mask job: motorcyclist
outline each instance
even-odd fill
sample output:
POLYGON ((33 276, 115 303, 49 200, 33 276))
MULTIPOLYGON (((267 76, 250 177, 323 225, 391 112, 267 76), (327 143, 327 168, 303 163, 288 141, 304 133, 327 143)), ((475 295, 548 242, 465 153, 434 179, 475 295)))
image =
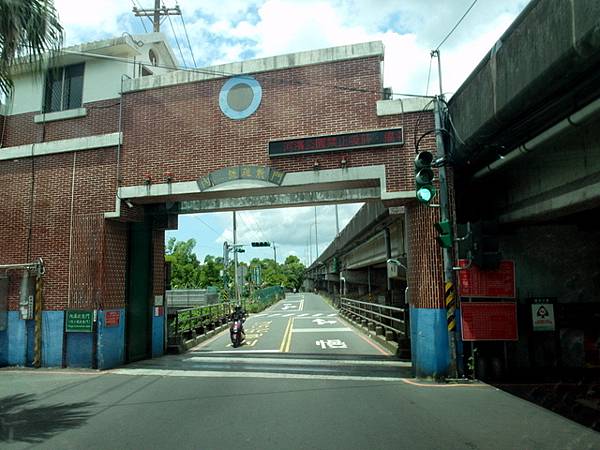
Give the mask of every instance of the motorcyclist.
POLYGON ((246 312, 242 307, 241 305, 235 305, 234 310, 231 315, 231 321, 234 322, 239 319, 241 328, 240 330, 243 336, 245 335, 245 331, 243 325, 244 322, 246 317, 246 312))

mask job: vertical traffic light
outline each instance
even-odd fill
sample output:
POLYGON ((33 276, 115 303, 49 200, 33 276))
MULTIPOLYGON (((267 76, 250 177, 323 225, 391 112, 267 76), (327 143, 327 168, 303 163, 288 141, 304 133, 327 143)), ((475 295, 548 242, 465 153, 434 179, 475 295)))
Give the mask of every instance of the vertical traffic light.
POLYGON ((431 166, 433 159, 432 153, 428 151, 423 151, 418 153, 414 160, 415 170, 416 198, 419 202, 427 204, 431 201, 436 192, 433 183, 434 174, 431 166))
POLYGON ((442 221, 435 223, 434 226, 436 230, 439 234, 436 238, 437 243, 443 248, 452 248, 453 244, 452 228, 450 220, 442 220, 442 221))
POLYGON ((501 263, 502 256, 499 250, 498 225, 496 221, 482 221, 471 224, 471 231, 472 235, 471 246, 471 255, 473 263, 481 269, 486 270, 497 269, 501 263))

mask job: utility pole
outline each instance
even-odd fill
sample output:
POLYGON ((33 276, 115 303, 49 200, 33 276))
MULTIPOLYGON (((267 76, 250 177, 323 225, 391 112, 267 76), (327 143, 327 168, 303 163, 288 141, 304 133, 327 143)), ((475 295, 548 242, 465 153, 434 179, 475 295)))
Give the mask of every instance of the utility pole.
POLYGON ((313 224, 310 224, 309 229, 308 244, 309 256, 308 265, 309 267, 312 263, 312 228, 313 224))
POLYGON ((277 257, 276 248, 277 248, 274 242, 272 244, 274 255, 274 259, 276 265, 277 263, 277 257))
POLYGON ((148 17, 153 24, 153 32, 160 32, 160 20, 162 16, 177 15, 181 15, 181 11, 179 6, 177 4, 174 8, 160 7, 160 0, 154 0, 154 9, 140 9, 136 7, 133 7, 133 12, 135 16, 140 17, 148 17))
POLYGON ((339 234, 339 219, 338 210, 338 206, 336 203, 335 208, 336 226, 336 238, 339 234))
POLYGON ((235 285, 236 301, 239 306, 240 302, 240 293, 238 275, 238 255, 237 238, 236 233, 237 235, 236 213, 237 212, 233 211, 233 240, 234 262, 234 273, 235 285))
MULTIPOLYGON (((455 315, 456 307, 456 298, 453 267, 454 265, 452 247, 443 249, 444 284, 445 304, 447 315, 447 328, 450 351, 450 365, 449 369, 451 377, 458 378, 457 363, 456 334, 456 319, 455 315)), ((439 77, 440 95, 434 99, 434 110, 436 145, 437 157, 442 163, 439 169, 440 199, 440 221, 451 221, 449 202, 449 196, 445 160, 446 155, 442 133, 443 95, 441 77, 441 66, 439 50, 434 50, 431 54, 437 56, 439 77)))

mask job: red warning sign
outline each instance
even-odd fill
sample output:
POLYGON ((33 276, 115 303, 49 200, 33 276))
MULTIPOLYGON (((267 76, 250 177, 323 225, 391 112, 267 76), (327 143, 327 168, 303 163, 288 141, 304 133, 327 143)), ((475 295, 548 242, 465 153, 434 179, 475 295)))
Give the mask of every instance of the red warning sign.
MULTIPOLYGON (((497 269, 484 271, 475 266, 458 271, 459 285, 459 296, 464 297, 506 298, 516 298, 515 279, 515 266, 514 261, 504 260, 497 269)), ((459 260, 460 267, 467 267, 468 261, 466 260, 459 260)))
POLYGON ((512 302, 461 302, 461 329, 463 341, 502 340, 514 341, 518 340, 518 336, 516 310, 516 303, 512 302))

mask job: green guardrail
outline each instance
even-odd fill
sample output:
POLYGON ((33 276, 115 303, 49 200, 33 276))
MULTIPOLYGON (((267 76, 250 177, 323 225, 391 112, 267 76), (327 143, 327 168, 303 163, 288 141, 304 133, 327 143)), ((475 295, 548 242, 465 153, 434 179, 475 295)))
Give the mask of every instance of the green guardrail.
POLYGON ((176 343, 183 338, 190 338, 197 334, 201 334, 216 327, 222 323, 226 323, 233 309, 233 305, 229 302, 191 308, 179 309, 169 309, 168 318, 168 335, 169 343, 176 343))

